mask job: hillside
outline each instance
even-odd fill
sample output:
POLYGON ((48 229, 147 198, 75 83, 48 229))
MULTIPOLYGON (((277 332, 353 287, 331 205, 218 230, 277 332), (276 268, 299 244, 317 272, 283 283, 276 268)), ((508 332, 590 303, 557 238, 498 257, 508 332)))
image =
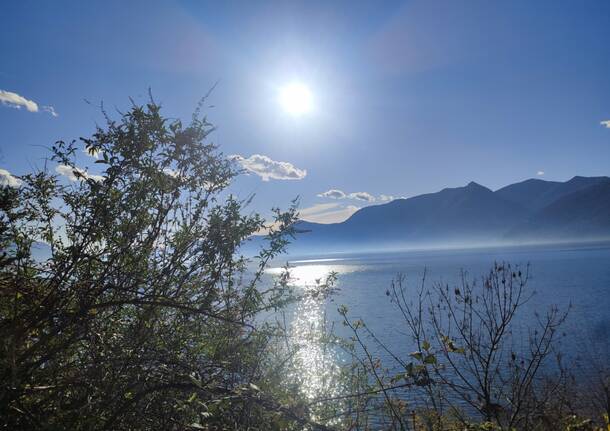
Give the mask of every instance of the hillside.
POLYGON ((576 176, 568 181, 560 182, 532 179, 507 186, 495 191, 473 182, 463 187, 446 188, 441 191, 362 208, 344 222, 325 225, 301 221, 298 228, 308 233, 301 233, 291 250, 345 251, 357 247, 373 248, 460 245, 509 242, 574 241, 604 239, 610 238, 610 177, 584 177, 576 176))

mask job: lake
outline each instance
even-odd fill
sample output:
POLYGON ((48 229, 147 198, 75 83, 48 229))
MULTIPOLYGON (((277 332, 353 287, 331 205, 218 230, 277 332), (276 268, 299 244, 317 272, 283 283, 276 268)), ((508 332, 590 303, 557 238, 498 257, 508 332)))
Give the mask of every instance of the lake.
MULTIPOLYGON (((505 262, 529 268, 528 290, 535 293, 515 318, 515 330, 524 333, 536 324, 536 313, 543 314, 553 305, 570 312, 562 328, 562 353, 571 360, 582 360, 593 356, 604 364, 608 353, 610 326, 610 243, 591 245, 536 246, 500 248, 397 252, 366 254, 341 254, 300 257, 290 255, 287 259, 291 267, 292 283, 296 289, 308 289, 331 272, 336 272, 338 292, 328 299, 310 299, 288 310, 288 318, 292 335, 304 344, 300 359, 301 367, 294 373, 299 377, 305 393, 313 397, 334 378, 343 359, 340 353, 329 351, 305 335, 322 330, 323 324, 332 325, 340 335, 347 335, 337 308, 342 304, 348 307, 350 320, 362 319, 381 341, 397 354, 406 355, 414 349, 403 325, 400 314, 385 295, 392 281, 399 273, 406 276, 407 292, 414 292, 421 283, 425 271, 427 284, 441 282, 451 286, 459 284, 462 271, 471 279, 480 280, 493 266, 495 262, 505 262)), ((369 338, 370 347, 387 361, 388 355, 369 338)), ((272 276, 280 273, 283 260, 267 271, 272 276)))

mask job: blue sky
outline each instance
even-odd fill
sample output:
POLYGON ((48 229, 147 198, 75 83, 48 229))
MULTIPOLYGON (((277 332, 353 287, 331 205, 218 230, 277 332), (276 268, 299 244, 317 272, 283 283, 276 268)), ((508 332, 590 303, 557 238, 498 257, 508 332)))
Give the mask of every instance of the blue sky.
MULTIPOLYGON (((415 195, 476 181, 493 189, 532 177, 564 181, 575 175, 608 175, 610 170, 610 128, 600 123, 610 119, 610 1, 422 1, 397 2, 302 2, 22 1, 1 3, 0 52, 0 168, 17 175, 44 166, 45 148, 57 140, 90 135, 101 118, 97 105, 129 107, 128 96, 144 102, 149 86, 169 116, 188 119, 199 98, 218 80, 208 117, 219 127, 213 138, 225 154, 242 156, 237 159, 254 172, 237 180, 232 189, 239 196, 257 195, 252 208, 267 214, 271 206, 284 206, 299 194, 305 218, 325 222, 342 220, 357 208, 395 197, 415 195), (290 115, 278 101, 279 94, 290 82, 300 82, 311 91, 312 111, 299 116, 290 115)), ((83 155, 80 163, 92 162, 83 155)))

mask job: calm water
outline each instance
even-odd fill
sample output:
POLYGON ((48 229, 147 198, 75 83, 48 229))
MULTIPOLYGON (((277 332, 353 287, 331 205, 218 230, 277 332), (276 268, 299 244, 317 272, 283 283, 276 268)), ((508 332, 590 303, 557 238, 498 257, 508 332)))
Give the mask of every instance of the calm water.
MULTIPOLYGON (((396 353, 405 355, 413 349, 402 327, 399 313, 392 306, 385 293, 392 280, 400 273, 406 275, 408 291, 415 291, 425 271, 427 284, 441 282, 451 285, 459 283, 461 271, 465 271, 470 279, 479 279, 490 270, 495 262, 506 262, 523 266, 530 265, 530 280, 527 288, 536 293, 516 318, 516 330, 535 326, 535 312, 542 313, 553 305, 570 310, 568 319, 564 325, 563 351, 574 359, 585 353, 603 361, 608 351, 610 328, 610 244, 591 246, 564 246, 465 250, 339 255, 302 258, 289 258, 293 285, 298 289, 309 289, 332 271, 338 274, 337 286, 340 290, 330 299, 311 299, 288 311, 289 325, 294 337, 301 340, 304 348, 300 353, 300 368, 294 372, 299 376, 304 392, 312 397, 331 382, 342 360, 339 353, 326 351, 311 335, 322 331, 323 324, 334 325, 340 334, 343 330, 337 309, 342 303, 348 307, 350 319, 364 319, 369 328, 396 353)), ((269 275, 279 274, 280 267, 269 269, 269 275)), ((380 356, 385 357, 384 353, 378 349, 380 356)))

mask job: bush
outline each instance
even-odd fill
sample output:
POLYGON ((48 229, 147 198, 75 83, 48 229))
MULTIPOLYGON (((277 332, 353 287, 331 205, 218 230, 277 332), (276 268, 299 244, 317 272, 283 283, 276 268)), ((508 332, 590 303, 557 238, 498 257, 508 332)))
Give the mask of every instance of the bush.
POLYGON ((0 421, 4 429, 268 429, 288 427, 308 421, 280 403, 280 394, 269 394, 266 385, 266 352, 277 327, 256 321, 259 312, 280 308, 292 298, 285 282, 280 281, 265 290, 257 288, 268 261, 282 251, 294 229, 295 206, 286 212, 276 211, 277 217, 266 246, 254 260, 255 271, 247 271, 248 261, 239 254, 239 245, 265 225, 259 215, 242 215, 246 202, 238 201, 225 190, 238 172, 208 139, 213 128, 197 111, 189 124, 164 118, 153 99, 144 106, 134 105, 117 120, 110 119, 89 138, 80 138, 87 152, 94 157, 102 175, 94 175, 74 165, 79 142, 57 142, 52 149, 52 158, 74 177, 72 185, 64 186, 54 174, 39 172, 22 176, 21 188, 2 187, 0 198, 0 362, 0 421), (48 250, 42 258, 34 256, 41 245, 48 250))

